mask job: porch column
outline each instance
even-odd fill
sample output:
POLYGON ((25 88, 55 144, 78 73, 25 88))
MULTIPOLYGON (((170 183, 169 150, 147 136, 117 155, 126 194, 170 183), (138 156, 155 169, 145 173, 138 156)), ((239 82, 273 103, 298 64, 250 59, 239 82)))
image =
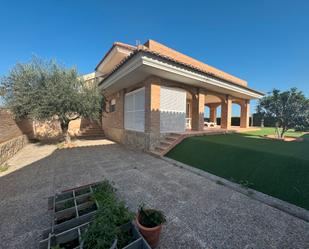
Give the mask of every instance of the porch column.
POLYGON ((148 133, 160 133, 160 87, 159 82, 153 81, 149 82, 147 82, 145 86, 145 132, 148 133))
POLYGON ((223 102, 222 100, 221 111, 221 128, 224 129, 229 129, 231 128, 231 124, 232 106, 232 101, 230 97, 230 96, 227 95, 225 100, 223 102))
POLYGON ((205 95, 201 93, 198 91, 197 93, 192 95, 192 130, 201 131, 204 129, 204 115, 205 99, 205 95))
POLYGON ((250 101, 248 100, 243 100, 243 102, 241 106, 240 123, 240 127, 243 128, 248 128, 249 126, 250 109, 250 101))
POLYGON ((209 106, 210 110, 210 122, 216 122, 217 116, 217 106, 213 105, 211 105, 209 106))

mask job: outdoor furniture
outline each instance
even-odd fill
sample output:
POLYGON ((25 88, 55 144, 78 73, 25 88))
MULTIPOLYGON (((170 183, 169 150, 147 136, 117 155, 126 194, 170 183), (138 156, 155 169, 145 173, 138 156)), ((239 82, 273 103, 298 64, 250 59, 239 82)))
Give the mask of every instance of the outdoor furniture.
POLYGON ((186 118, 186 129, 191 129, 191 118, 186 118))
POLYGON ((209 127, 217 127, 217 123, 215 122, 204 122, 204 126, 209 127))

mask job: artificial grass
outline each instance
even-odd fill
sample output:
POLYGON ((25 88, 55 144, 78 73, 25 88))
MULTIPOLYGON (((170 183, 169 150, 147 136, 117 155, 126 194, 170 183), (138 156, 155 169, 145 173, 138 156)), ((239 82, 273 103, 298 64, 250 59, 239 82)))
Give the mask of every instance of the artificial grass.
POLYGON ((294 204, 309 210, 309 141, 297 142, 284 142, 258 138, 256 134, 249 133, 243 134, 213 135, 187 138, 173 149, 166 156, 195 167, 238 183, 244 183, 251 188, 294 204))
MULTIPOLYGON (((254 136, 274 135, 276 135, 276 132, 274 127, 265 127, 255 131, 249 131, 242 134, 248 134, 254 136)), ((292 129, 290 129, 283 135, 290 137, 300 137, 305 135, 305 133, 303 132, 297 132, 292 129)))

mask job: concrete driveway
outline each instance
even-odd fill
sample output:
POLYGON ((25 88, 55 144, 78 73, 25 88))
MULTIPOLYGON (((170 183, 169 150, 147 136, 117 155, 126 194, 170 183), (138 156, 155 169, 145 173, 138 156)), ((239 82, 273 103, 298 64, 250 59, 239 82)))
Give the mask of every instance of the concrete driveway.
POLYGON ((168 217, 168 221, 164 228, 159 249, 202 248, 248 248, 292 248, 309 248, 309 224, 306 222, 232 190, 203 177, 146 154, 129 150, 119 145, 104 141, 100 145, 57 150, 52 146, 29 145, 16 155, 10 162, 14 171, 3 174, 0 178, 0 249, 25 249, 37 248, 41 230, 50 226, 51 218, 47 208, 47 198, 58 191, 93 182, 108 179, 114 182, 120 195, 132 210, 136 211, 139 204, 145 203, 152 207, 162 209, 168 217))

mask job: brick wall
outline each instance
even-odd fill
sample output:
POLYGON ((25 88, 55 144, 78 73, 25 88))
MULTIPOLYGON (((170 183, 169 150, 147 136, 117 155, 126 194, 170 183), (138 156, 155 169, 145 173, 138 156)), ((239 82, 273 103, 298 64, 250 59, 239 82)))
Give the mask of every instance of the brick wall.
POLYGON ((31 136, 33 136, 33 131, 32 122, 28 120, 15 121, 12 114, 8 111, 4 109, 0 110, 0 143, 2 143, 22 135, 25 134, 31 136))
POLYGON ((123 125, 124 111, 123 112, 124 104, 124 91, 120 91, 112 95, 106 97, 106 106, 103 115, 102 119, 103 127, 111 127, 121 129, 123 129, 123 125), (110 108, 109 103, 112 99, 115 99, 115 110, 114 112, 110 112, 110 108))
POLYGON ((160 88, 161 90, 160 83, 161 83, 160 79, 156 78, 150 78, 146 80, 145 95, 145 132, 148 133, 160 133, 160 88))
POLYGON ((105 96, 106 98, 106 103, 105 110, 103 110, 102 119, 102 127, 107 137, 113 140, 118 142, 122 142, 123 141, 123 137, 124 127, 123 128, 124 120, 123 122, 124 116, 124 92, 123 90, 109 96, 105 96), (109 112, 110 108, 109 103, 112 99, 115 99, 115 111, 113 112, 109 112))

